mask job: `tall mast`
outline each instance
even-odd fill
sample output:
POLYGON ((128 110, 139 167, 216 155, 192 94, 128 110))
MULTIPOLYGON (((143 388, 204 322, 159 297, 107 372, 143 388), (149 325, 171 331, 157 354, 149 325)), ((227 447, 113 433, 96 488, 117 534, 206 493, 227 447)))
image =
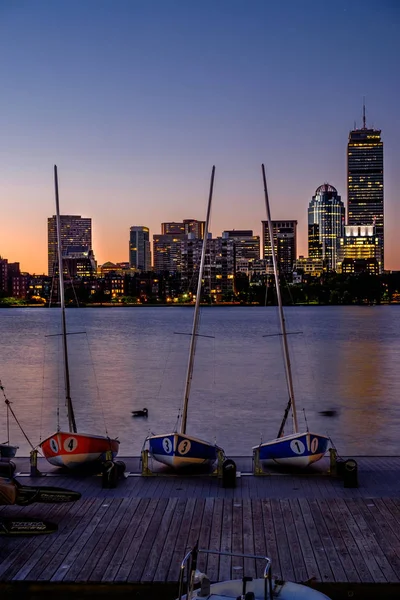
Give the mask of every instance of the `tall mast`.
POLYGON ((365 101, 365 97, 363 97, 363 129, 366 129, 366 112, 365 101))
POLYGON ((204 232, 202 249, 198 280, 193 322, 190 345, 185 387, 184 393, 182 418, 181 427, 181 433, 186 434, 188 404, 194 364, 194 359, 199 316, 200 301, 201 297, 202 280, 204 268, 206 249, 212 200, 215 171, 215 166, 213 166, 211 176, 209 196, 206 220, 204 232))
POLYGON ((273 230, 270 211, 269 200, 264 164, 262 164, 262 172, 264 187, 265 199, 268 225, 275 281, 278 302, 280 323, 283 340, 285 370, 288 389, 289 399, 288 405, 278 434, 278 438, 282 435, 284 427, 290 407, 292 408, 294 434, 298 432, 298 427, 294 393, 288 344, 285 320, 282 303, 278 270, 277 260, 275 252, 274 243, 273 230))
POLYGON ((55 196, 56 204, 56 215, 57 237, 58 261, 60 292, 60 298, 62 317, 63 356, 64 360, 64 371, 65 389, 68 418, 70 431, 76 433, 77 429, 75 419, 70 392, 70 385, 67 340, 65 309, 64 282, 62 254, 61 233, 61 224, 59 206, 58 177, 56 164, 54 167, 55 196))

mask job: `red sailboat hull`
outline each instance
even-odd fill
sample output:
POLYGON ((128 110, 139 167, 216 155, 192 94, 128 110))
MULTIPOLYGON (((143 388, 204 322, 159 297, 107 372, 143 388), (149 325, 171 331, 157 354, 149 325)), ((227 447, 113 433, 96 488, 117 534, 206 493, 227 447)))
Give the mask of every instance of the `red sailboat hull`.
POLYGON ((106 452, 111 451, 113 459, 117 456, 119 449, 119 441, 103 436, 59 431, 45 440, 40 445, 45 457, 50 464, 60 467, 77 468, 98 461, 106 460, 108 457, 106 452))

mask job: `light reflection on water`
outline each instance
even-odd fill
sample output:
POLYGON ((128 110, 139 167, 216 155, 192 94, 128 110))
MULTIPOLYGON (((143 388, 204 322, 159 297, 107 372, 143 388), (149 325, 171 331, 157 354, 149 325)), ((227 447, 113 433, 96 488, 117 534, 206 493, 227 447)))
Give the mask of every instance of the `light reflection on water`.
MULTIPOLYGON (((304 333, 289 336, 295 389, 300 423, 304 424, 303 407, 311 430, 330 434, 341 454, 394 455, 400 453, 398 438, 400 415, 400 343, 399 306, 377 307, 302 307, 285 309, 289 330, 304 333), (319 411, 336 409, 337 417, 322 417, 319 411)), ((168 432, 174 427, 182 399, 190 337, 174 332, 190 333, 193 310, 185 307, 71 309, 67 311, 68 331, 87 333, 68 337, 73 401, 79 430, 103 434, 106 423, 109 434, 121 440, 121 455, 138 455, 147 434, 168 432), (130 411, 148 407, 149 419, 133 419, 130 411)), ((219 442, 230 455, 249 455, 254 444, 276 436, 287 399, 280 337, 262 337, 279 331, 276 308, 220 307, 202 309, 200 333, 215 338, 199 337, 189 410, 188 433, 219 442)), ((0 309, 0 378, 17 414, 33 443, 54 432, 59 408, 62 426, 66 427, 60 336, 44 337, 61 331, 59 309, 0 309)), ((20 455, 27 455, 30 447, 12 423, 12 441, 20 446, 20 455)), ((0 406, 0 442, 5 438, 5 411, 0 406)))

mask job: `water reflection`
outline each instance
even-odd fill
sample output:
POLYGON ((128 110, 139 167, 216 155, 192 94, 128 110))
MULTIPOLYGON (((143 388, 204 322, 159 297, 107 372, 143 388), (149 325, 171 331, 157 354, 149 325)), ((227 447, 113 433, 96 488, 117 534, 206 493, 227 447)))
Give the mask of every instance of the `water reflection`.
MULTIPOLYGON (((290 338, 295 388, 299 411, 304 407, 310 428, 329 433, 342 454, 398 454, 397 432, 400 422, 399 390, 400 386, 400 326, 396 307, 302 307, 287 310, 288 328, 305 332, 290 338), (328 418, 319 413, 325 409, 336 409, 339 416, 328 418)), ((79 429, 103 433, 105 424, 110 435, 118 435, 121 441, 121 454, 138 454, 148 432, 164 432, 174 427, 181 406, 189 341, 189 336, 174 335, 175 331, 190 332, 193 310, 186 308, 145 308, 130 309, 76 309, 67 311, 68 331, 86 331, 86 335, 69 337, 72 394, 79 429), (132 419, 131 411, 145 407, 149 410, 148 420, 132 419)), ((276 311, 272 308, 240 308, 207 309, 201 312, 201 332, 214 338, 199 338, 188 418, 188 431, 205 439, 216 440, 231 454, 249 454, 252 446, 276 435, 287 398, 279 337, 263 338, 264 334, 278 332, 276 311)), ((59 332, 59 315, 57 309, 2 309, 0 313, 0 377, 16 412, 34 444, 55 429, 59 409, 62 427, 66 425, 60 338, 44 338, 46 334, 59 332)), ((29 447, 13 423, 11 440, 21 446, 21 454, 28 454, 29 447)), ((5 412, 0 407, 0 438, 5 438, 5 412)))

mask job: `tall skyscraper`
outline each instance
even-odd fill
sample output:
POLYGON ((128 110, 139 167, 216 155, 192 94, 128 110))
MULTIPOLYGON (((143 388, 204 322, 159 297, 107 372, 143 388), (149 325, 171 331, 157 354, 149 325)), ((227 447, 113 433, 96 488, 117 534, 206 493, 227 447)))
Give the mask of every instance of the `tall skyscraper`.
POLYGON ((382 270, 384 266, 384 191, 383 168, 383 143, 381 139, 381 130, 366 127, 365 104, 363 110, 363 128, 350 131, 347 152, 348 180, 348 225, 374 225, 380 242, 381 248, 382 270))
MULTIPOLYGON (((86 246, 88 251, 92 249, 92 223, 91 218, 84 218, 74 215, 60 215, 61 227, 61 242, 63 255, 68 253, 68 247, 77 246, 86 246)), ((52 277, 57 263, 57 238, 56 217, 53 216, 48 219, 48 275, 52 277)))
MULTIPOLYGON (((297 220, 286 220, 284 221, 272 221, 274 247, 280 273, 285 274, 292 273, 294 262, 297 256, 297 220)), ((262 221, 263 258, 272 263, 272 251, 268 225, 268 221, 262 221)))
POLYGON ((308 210, 308 235, 309 257, 316 259, 323 259, 325 270, 336 270, 338 260, 340 245, 340 239, 343 238, 345 218, 345 207, 337 191, 332 185, 325 183, 317 188, 315 194, 310 202, 308 210))
POLYGON ((132 226, 130 229, 129 256, 129 264, 131 268, 135 268, 139 271, 151 271, 151 260, 150 239, 149 228, 141 226, 132 226))
POLYGON ((226 230, 222 232, 222 239, 229 239, 233 240, 234 246, 234 272, 236 273, 238 266, 242 262, 242 259, 246 259, 248 268, 254 260, 259 260, 260 256, 260 236, 254 236, 252 230, 226 230))

